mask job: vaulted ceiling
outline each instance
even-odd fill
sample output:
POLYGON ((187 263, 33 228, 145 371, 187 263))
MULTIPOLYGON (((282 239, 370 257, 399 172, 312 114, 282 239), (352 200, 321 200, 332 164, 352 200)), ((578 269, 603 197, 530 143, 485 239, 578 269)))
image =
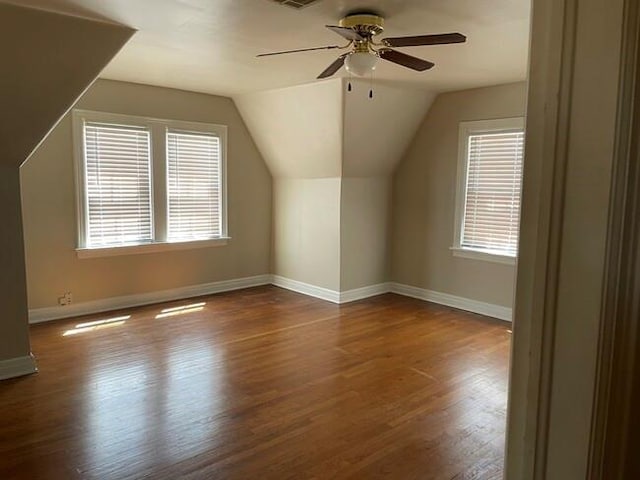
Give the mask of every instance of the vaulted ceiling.
POLYGON ((385 36, 396 36, 460 31, 468 36, 467 44, 409 48, 405 52, 434 61, 437 68, 420 74, 385 62, 376 69, 376 79, 441 92, 524 80, 526 76, 528 44, 530 0, 323 0, 298 10, 266 0, 7 0, 17 4, 123 23, 140 30, 104 71, 102 77, 232 96, 249 92, 310 83, 338 55, 332 50, 257 59, 255 54, 276 50, 311 47, 341 43, 340 37, 324 28, 324 24, 336 24, 342 16, 355 10, 369 10, 382 14, 386 20, 385 36))

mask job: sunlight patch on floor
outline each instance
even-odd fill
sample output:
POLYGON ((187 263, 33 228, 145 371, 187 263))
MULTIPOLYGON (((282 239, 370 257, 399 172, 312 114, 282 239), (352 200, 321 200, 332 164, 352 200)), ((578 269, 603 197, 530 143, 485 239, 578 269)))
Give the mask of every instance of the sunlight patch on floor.
POLYGON ((108 319, 94 321, 77 324, 73 329, 68 330, 63 333, 63 336, 70 336, 102 329, 115 327, 120 326, 126 323, 126 321, 130 319, 131 315, 121 316, 108 319))
POLYGON ((163 309, 160 314, 156 315, 155 319, 160 319, 175 316, 198 312, 203 310, 207 302, 198 303, 176 307, 163 309))

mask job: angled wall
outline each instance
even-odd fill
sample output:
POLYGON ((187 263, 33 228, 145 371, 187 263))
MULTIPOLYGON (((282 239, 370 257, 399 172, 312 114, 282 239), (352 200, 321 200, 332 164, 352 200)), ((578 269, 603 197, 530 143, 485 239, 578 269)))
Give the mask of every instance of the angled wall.
POLYGON ((3 73, 0 77, 1 104, 0 112, 0 214, 3 219, 3 227, 0 231, 0 302, 3 306, 0 314, 0 379, 32 372, 34 367, 29 348, 27 300, 19 175, 19 167, 70 106, 97 76, 102 69, 129 39, 133 31, 127 27, 4 4, 0 4, 0 55, 3 65, 3 73))

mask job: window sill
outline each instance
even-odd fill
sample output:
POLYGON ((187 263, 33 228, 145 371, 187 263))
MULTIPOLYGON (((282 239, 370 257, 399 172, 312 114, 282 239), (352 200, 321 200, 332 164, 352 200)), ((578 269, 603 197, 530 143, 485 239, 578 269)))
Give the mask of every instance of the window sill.
POLYGON ((230 237, 223 237, 214 239, 178 242, 163 242, 134 245, 112 247, 96 248, 80 248, 76 249, 76 254, 79 259, 95 258, 130 255, 155 253, 180 250, 185 250, 214 247, 227 245, 230 237))
POLYGON ((516 265, 516 257, 497 253, 491 253, 484 251, 470 249, 457 247, 450 247, 454 257, 466 258, 509 265, 516 265))

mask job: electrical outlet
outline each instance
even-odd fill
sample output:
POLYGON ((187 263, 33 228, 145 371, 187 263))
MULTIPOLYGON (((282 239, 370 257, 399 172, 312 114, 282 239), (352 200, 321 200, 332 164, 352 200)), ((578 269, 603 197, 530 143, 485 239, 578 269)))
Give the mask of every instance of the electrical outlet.
POLYGON ((63 296, 58 298, 58 302, 60 306, 64 306, 69 305, 71 304, 73 300, 71 292, 66 292, 63 296))

